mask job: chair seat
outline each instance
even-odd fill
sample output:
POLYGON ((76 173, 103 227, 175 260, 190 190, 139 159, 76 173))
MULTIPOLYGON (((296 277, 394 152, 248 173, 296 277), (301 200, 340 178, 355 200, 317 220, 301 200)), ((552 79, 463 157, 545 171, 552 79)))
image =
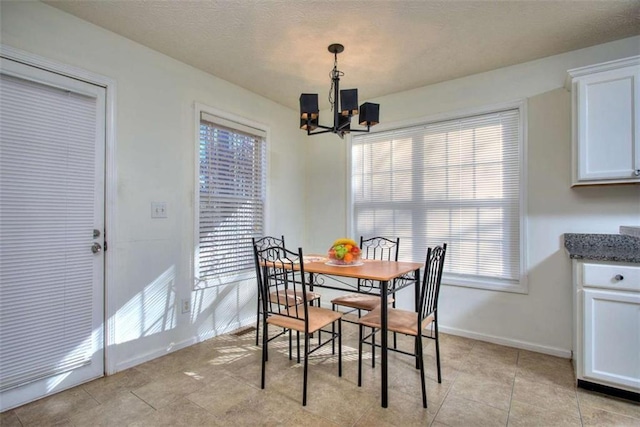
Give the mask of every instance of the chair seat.
MULTIPOLYGON (((308 321, 309 333, 312 333, 332 323, 342 317, 342 313, 324 308, 312 306, 308 306, 308 311, 309 317, 308 321)), ((305 328, 304 317, 304 310, 299 310, 300 317, 296 318, 279 315, 273 315, 267 318, 267 323, 281 327, 295 330, 300 332, 304 332, 305 328)))
MULTIPOLYGON (((374 309, 380 305, 381 301, 381 297, 378 295, 372 295, 360 294, 354 293, 341 296, 333 299, 332 304, 343 306, 370 311, 374 310, 374 309)), ((388 303, 393 303, 394 299, 391 297, 388 298, 388 303)))
MULTIPOLYGON (((416 331, 417 325, 417 313, 413 311, 402 310, 400 309, 388 308, 388 330, 392 332, 396 332, 408 335, 416 336, 422 331, 416 331)), ((380 307, 375 308, 375 309, 359 319, 358 323, 374 328, 381 328, 381 312, 380 307)), ((422 321, 422 329, 426 328, 434 319, 434 315, 431 314, 422 321)))
MULTIPOLYGON (((285 293, 275 291, 270 293, 270 302, 277 302, 281 305, 287 306, 292 307, 290 306, 298 305, 303 303, 303 296, 301 291, 295 291, 292 289, 288 289, 285 293)), ((307 303, 315 300, 320 299, 321 295, 313 292, 306 292, 307 298, 307 303)))

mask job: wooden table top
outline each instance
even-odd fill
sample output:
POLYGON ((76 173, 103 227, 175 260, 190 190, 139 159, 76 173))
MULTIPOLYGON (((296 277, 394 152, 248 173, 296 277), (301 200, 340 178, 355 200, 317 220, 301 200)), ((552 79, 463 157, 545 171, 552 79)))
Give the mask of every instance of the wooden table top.
POLYGON ((423 267, 423 263, 370 260, 362 259, 362 265, 350 266, 344 266, 326 265, 326 258, 318 261, 319 256, 313 255, 305 256, 304 269, 306 273, 322 274, 346 277, 375 280, 376 281, 389 281, 414 271, 423 267))

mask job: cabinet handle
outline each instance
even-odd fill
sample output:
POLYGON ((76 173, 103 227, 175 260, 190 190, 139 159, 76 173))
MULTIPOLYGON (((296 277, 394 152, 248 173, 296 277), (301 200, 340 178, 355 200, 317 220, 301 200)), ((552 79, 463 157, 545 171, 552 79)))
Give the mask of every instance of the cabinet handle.
POLYGON ((640 169, 636 169, 634 172, 635 177, 636 176, 640 176, 640 169))
POLYGON ((624 280, 624 277, 620 274, 618 274, 614 276, 615 280, 620 281, 624 280))

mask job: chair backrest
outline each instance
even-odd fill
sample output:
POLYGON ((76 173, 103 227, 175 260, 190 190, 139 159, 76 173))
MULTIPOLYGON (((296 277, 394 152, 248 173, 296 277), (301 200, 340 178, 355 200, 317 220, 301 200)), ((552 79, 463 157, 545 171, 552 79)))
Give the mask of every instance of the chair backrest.
POLYGON ((398 260, 399 245, 400 241, 399 237, 394 240, 383 237, 373 237, 365 239, 361 235, 360 242, 360 248, 362 252, 362 258, 369 259, 396 261, 398 260))
MULTIPOLYGON (((277 315, 300 319, 308 319, 308 305, 306 288, 307 286, 304 271, 303 255, 301 247, 296 253, 279 246, 268 247, 260 249, 254 245, 254 253, 256 266, 258 287, 260 292, 263 311, 264 321, 271 315, 277 315)), ((305 329, 308 327, 305 321, 305 329)))
MULTIPOLYGON (((265 236, 257 240, 252 236, 252 243, 253 247, 259 250, 263 250, 269 248, 280 248, 285 249, 284 235, 279 238, 272 236, 265 236)), ((260 270, 258 265, 256 263, 256 277, 258 278, 260 274, 260 270)), ((258 292, 259 298, 262 298, 262 293, 260 292, 260 288, 258 288, 258 292)))
POLYGON ((254 247, 258 246, 258 249, 265 249, 269 247, 278 247, 285 248, 284 235, 279 238, 271 236, 265 236, 259 239, 252 238, 252 243, 254 247))
POLYGON ((441 246, 437 246, 433 248, 428 248, 421 288, 421 293, 419 303, 418 312, 420 315, 418 320, 419 324, 432 313, 437 317, 437 307, 440 288, 446 252, 447 244, 445 243, 441 246))
MULTIPOLYGON (((387 238, 378 236, 365 239, 361 235, 360 240, 361 257, 364 259, 368 259, 394 261, 398 261, 399 244, 400 240, 399 237, 394 240, 387 238)), ((379 292, 379 282, 368 279, 358 279, 357 284, 358 291, 368 290, 379 292)))

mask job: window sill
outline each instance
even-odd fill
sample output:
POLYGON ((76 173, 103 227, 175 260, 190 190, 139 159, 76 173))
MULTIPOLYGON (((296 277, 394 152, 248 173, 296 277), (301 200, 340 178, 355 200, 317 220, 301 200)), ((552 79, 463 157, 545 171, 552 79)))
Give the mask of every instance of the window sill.
POLYGON ((471 288, 484 290, 524 294, 528 294, 528 284, 524 275, 519 282, 510 282, 495 280, 486 280, 455 277, 448 277, 444 275, 441 284, 446 285, 471 288))

